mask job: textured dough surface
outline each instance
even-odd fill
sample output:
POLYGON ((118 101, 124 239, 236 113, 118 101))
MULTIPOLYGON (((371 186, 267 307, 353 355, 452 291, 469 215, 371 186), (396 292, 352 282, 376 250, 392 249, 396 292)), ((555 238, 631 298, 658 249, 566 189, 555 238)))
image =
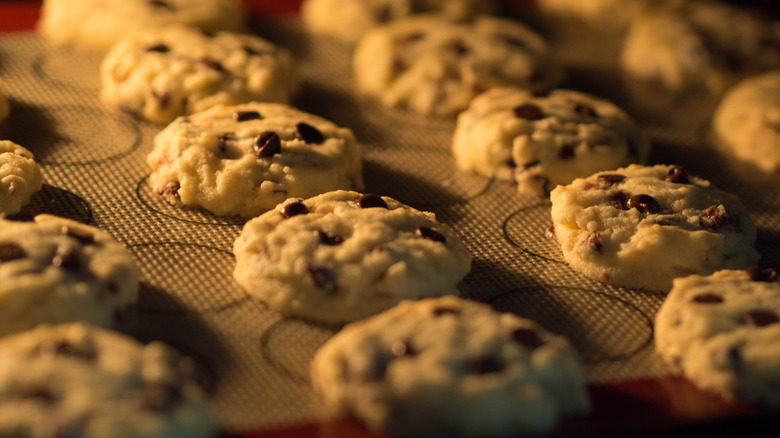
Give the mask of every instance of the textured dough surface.
POLYGON ((42 189, 42 174, 39 166, 34 160, 34 156, 29 150, 15 143, 5 140, 0 140, 0 213, 13 214, 19 212, 23 206, 29 202, 31 195, 42 189))

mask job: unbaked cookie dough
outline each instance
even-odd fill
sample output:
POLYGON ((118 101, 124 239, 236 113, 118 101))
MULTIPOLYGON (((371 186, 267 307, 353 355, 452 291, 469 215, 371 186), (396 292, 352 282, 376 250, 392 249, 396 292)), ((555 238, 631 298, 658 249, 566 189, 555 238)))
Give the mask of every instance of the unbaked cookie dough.
POLYGON ((236 263, 234 278, 246 290, 283 314, 330 323, 345 323, 377 313, 403 300, 457 293, 456 285, 470 270, 471 256, 457 235, 436 220, 434 214, 417 210, 388 197, 349 191, 333 191, 308 199, 290 199, 278 205, 275 209, 247 222, 234 244, 236 263))
POLYGON ((163 200, 175 206, 199 207, 219 215, 257 216, 290 197, 309 197, 333 190, 359 190, 363 188, 361 148, 350 129, 337 126, 329 121, 282 104, 260 103, 250 103, 236 106, 218 105, 208 110, 175 120, 155 137, 154 148, 146 160, 153 170, 150 179, 151 186, 163 200))
POLYGON ((671 289, 673 279, 693 274, 707 275, 722 269, 743 269, 755 264, 760 256, 754 247, 756 228, 747 210, 737 197, 717 189, 707 181, 686 173, 680 166, 661 165, 651 166, 632 165, 627 167, 575 180, 567 186, 559 186, 551 192, 552 207, 551 212, 555 232, 566 261, 573 269, 593 279, 619 286, 665 292, 671 289))
POLYGON ((476 97, 467 109, 458 116, 453 142, 453 151, 456 164, 459 169, 497 178, 516 180, 520 192, 545 196, 557 185, 569 183, 576 178, 588 176, 599 171, 644 162, 650 145, 639 134, 632 120, 624 111, 607 101, 582 92, 563 90, 540 93, 522 89, 502 87, 492 89, 476 97))
POLYGON ((0 435, 7 437, 157 438, 183 437, 192 438, 217 437, 216 419, 209 406, 204 393, 194 379, 194 363, 158 341, 144 345, 126 335, 81 323, 70 323, 58 325, 46 325, 0 339, 0 424, 0 435))
POLYGON ((328 35, 350 43, 355 43, 368 31, 387 22, 414 14, 427 13, 440 13, 445 16, 455 19, 469 19, 478 14, 491 14, 496 8, 493 0, 305 0, 301 6, 301 18, 307 29, 314 34, 321 35, 328 35))
POLYGON ((780 407, 780 318, 780 285, 776 269, 753 267, 746 270, 723 270, 708 276, 695 275, 674 280, 674 285, 655 318, 655 348, 666 362, 682 372, 698 386, 730 399, 766 406, 780 407))
POLYGON ((14 214, 20 212, 22 206, 28 203, 32 194, 42 189, 42 174, 39 166, 34 160, 33 154, 25 148, 15 143, 5 140, 0 140, 0 214, 14 214))
POLYGON ((727 91, 714 113, 712 127, 717 138, 739 158, 752 163, 767 172, 780 172, 780 72, 773 71, 746 79, 727 91))
POLYGON ((139 31, 158 29, 165 26, 174 24, 197 27, 210 31, 228 31, 241 32, 246 29, 247 13, 240 0, 44 0, 42 6, 40 19, 38 23, 38 31, 51 42, 57 45, 71 45, 92 50, 105 52, 123 37, 139 31))
POLYGON ((674 93, 692 90, 704 90, 718 94, 740 76, 778 65, 780 58, 778 48, 768 22, 758 16, 737 7, 714 1, 687 1, 683 2, 671 2, 662 7, 647 9, 631 23, 621 55, 621 66, 629 75, 644 81, 658 84, 674 93))
POLYGON ((287 103, 298 86, 291 56, 288 51, 254 35, 225 32, 207 32, 200 29, 180 26, 170 26, 157 29, 150 29, 122 39, 107 54, 101 65, 101 98, 108 105, 130 113, 150 122, 161 124, 169 123, 179 116, 205 110, 217 104, 233 105, 251 101, 287 103))
POLYGON ((30 328, 43 323, 56 323, 72 321, 83 321, 103 327, 113 327, 129 305, 137 301, 139 273, 132 256, 126 248, 100 229, 53 215, 36 215, 33 222, 20 222, 0 218, 0 336, 30 328))
POLYGON ((406 108, 420 114, 452 116, 465 109, 475 96, 491 88, 500 86, 539 87, 552 86, 562 78, 562 72, 549 56, 546 42, 531 29, 518 22, 505 19, 482 16, 467 22, 458 22, 434 15, 422 15, 397 20, 368 32, 359 42, 354 53, 353 64, 358 92, 377 98, 386 106, 406 108))
POLYGON ((508 313, 500 313, 485 304, 450 296, 406 302, 365 320, 350 324, 325 343, 317 352, 311 364, 311 382, 328 407, 337 412, 356 416, 374 430, 394 436, 415 437, 447 436, 460 437, 536 436, 552 431, 561 417, 586 413, 591 408, 585 378, 574 350, 566 338, 550 333, 533 321, 508 313))

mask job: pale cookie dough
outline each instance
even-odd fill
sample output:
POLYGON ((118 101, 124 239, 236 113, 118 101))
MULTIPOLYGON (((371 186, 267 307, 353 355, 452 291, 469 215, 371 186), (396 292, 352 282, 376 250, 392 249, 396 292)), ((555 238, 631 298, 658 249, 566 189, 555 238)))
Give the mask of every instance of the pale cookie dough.
POLYGON ((126 335, 81 323, 43 326, 0 339, 0 431, 0 436, 9 437, 154 438, 182 437, 193 438, 217 437, 216 421, 204 393, 194 378, 195 364, 159 341, 144 345, 126 335))
POLYGON ((724 270, 705 277, 697 275, 676 279, 674 286, 655 317, 655 343, 657 351, 668 364, 681 371, 699 387, 719 394, 725 398, 774 407, 780 406, 780 286, 776 269, 752 267, 746 270, 724 270))
POLYGON ((754 248, 756 229, 745 206, 734 196, 718 189, 705 180, 688 174, 679 166, 659 165, 650 167, 632 165, 624 168, 574 180, 570 185, 558 187, 551 192, 552 207, 551 212, 555 234, 562 247, 564 259, 575 270, 593 279, 620 286, 666 292, 670 290, 674 278, 695 274, 706 275, 722 269, 743 269, 756 263, 760 256, 754 248))
POLYGON ((632 19, 654 2, 658 2, 660 0, 536 0, 536 7, 545 15, 578 19, 595 29, 618 30, 626 28, 632 19))
POLYGON ((230 105, 254 101, 286 103, 298 87, 290 52, 256 36, 224 32, 211 33, 194 28, 172 26, 158 29, 152 29, 124 38, 113 47, 101 64, 101 98, 108 105, 133 114, 145 120, 160 124, 169 123, 179 116, 205 110, 216 104, 230 105))
POLYGON ((23 206, 29 202, 31 195, 42 189, 42 174, 39 166, 34 160, 33 154, 29 150, 10 141, 0 140, 0 214, 14 214, 19 212, 23 206))
POLYGON ((106 233, 94 227, 52 215, 37 215, 34 222, 19 222, 0 218, 0 336, 30 328, 42 323, 57 323, 71 321, 83 321, 100 326, 112 327, 128 306, 136 301, 138 292, 138 272, 133 258, 127 249, 106 233))
POLYGON ((455 22, 439 16, 424 15, 400 19, 372 30, 361 39, 354 53, 353 66, 359 92, 377 98, 386 106, 407 108, 417 113, 445 116, 453 116, 465 109, 475 96, 493 87, 502 86, 534 87, 551 86, 562 78, 561 71, 550 58, 545 41, 529 28, 518 22, 505 19, 482 16, 467 22, 455 22))
POLYGON ((774 71, 747 79, 736 85, 726 93, 714 113, 712 127, 717 138, 739 158, 752 163, 767 172, 780 172, 780 72, 774 71))
POLYGON ((566 338, 550 333, 533 321, 508 313, 499 313, 487 305, 450 296, 416 301, 404 301, 394 308, 368 319, 350 324, 323 345, 316 354, 311 365, 312 384, 329 408, 341 414, 351 414, 362 420, 372 429, 395 436, 412 437, 452 436, 461 437, 537 436, 551 431, 563 416, 582 414, 591 409, 584 374, 572 347, 566 338))
POLYGON ((199 207, 219 215, 236 215, 253 217, 273 208, 279 203, 290 197, 309 197, 337 189, 361 190, 363 186, 361 148, 350 129, 340 127, 324 119, 282 104, 251 103, 229 107, 220 105, 191 116, 177 119, 155 137, 154 148, 146 160, 153 170, 150 179, 151 186, 162 199, 175 206, 199 207))
POLYGON ((496 8, 493 0, 305 0, 301 6, 301 18, 307 30, 315 34, 332 36, 349 43, 355 43, 368 31, 387 22, 414 14, 427 13, 439 13, 454 19, 467 19, 479 14, 491 14, 496 8))
POLYGON ((2 79, 0 79, 0 123, 7 119, 10 113, 10 106, 7 98, 3 89, 2 83, 2 79))
POLYGON ((681 92, 693 89, 719 93, 740 76, 771 66, 778 66, 778 45, 771 42, 772 38, 768 22, 739 8, 718 2, 704 1, 678 2, 671 6, 650 9, 639 15, 631 24, 621 55, 621 66, 631 76, 656 84, 675 92, 681 92))
POLYGON ((123 37, 139 31, 151 30, 174 24, 197 27, 211 31, 223 30, 241 32, 246 29, 247 13, 240 0, 45 0, 42 6, 40 19, 38 23, 38 31, 51 42, 57 45, 71 45, 92 50, 105 52, 123 37))
POLYGON ((648 142, 640 136, 633 122, 625 112, 608 101, 584 93, 567 90, 554 90, 548 93, 536 93, 527 90, 503 87, 489 90, 474 99, 467 110, 458 116, 453 142, 453 151, 456 164, 459 169, 497 178, 517 180, 519 192, 546 196, 556 185, 569 183, 575 178, 588 176, 599 171, 644 162, 649 148, 648 142))
POLYGON ((388 197, 349 191, 333 191, 308 199, 289 199, 272 210, 247 222, 234 244, 236 263, 234 278, 246 290, 283 314, 331 323, 345 323, 374 314, 390 307, 402 300, 457 293, 456 285, 470 269, 471 255, 457 236, 447 227, 437 221, 433 213, 416 210, 388 197))

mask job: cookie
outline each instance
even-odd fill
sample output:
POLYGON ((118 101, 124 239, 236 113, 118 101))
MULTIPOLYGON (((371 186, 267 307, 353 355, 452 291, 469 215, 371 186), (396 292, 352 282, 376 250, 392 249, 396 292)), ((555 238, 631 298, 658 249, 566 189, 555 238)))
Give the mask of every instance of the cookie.
POLYGON ((467 19, 479 14, 491 14, 496 8, 493 0, 306 0, 301 5, 301 18, 307 30, 315 35, 328 35, 349 43, 355 43, 368 31, 378 26, 397 19, 411 15, 425 13, 439 13, 454 19, 467 19))
POLYGON ((283 314, 330 323, 344 323, 368 316, 391 307, 403 299, 412 299, 456 293, 456 285, 470 269, 471 256, 458 237, 447 227, 437 221, 433 213, 416 210, 391 198, 351 191, 332 191, 306 200, 293 198, 278 205, 275 209, 247 222, 234 243, 235 266, 234 279, 246 290, 283 314))
POLYGON ((7 119, 10 113, 10 106, 6 95, 3 90, 2 80, 0 77, 0 123, 7 119))
POLYGON ((254 101, 287 103, 297 87, 291 56, 288 51, 254 35, 225 32, 205 32, 196 28, 174 26, 157 29, 150 29, 122 39, 110 51, 100 66, 101 86, 101 98, 107 104, 151 122, 161 124, 169 123, 179 116, 205 110, 216 104, 231 105, 254 101))
POLYGON ((522 89, 502 87, 492 89, 476 97, 467 109, 458 116, 453 142, 453 151, 456 164, 459 169, 497 178, 517 180, 519 192, 546 196, 550 189, 560 184, 568 184, 575 178, 588 176, 596 172, 645 161, 650 146, 638 133, 634 123, 625 112, 608 101, 578 91, 558 90, 542 94, 522 89))
POLYGON ((387 106, 405 108, 421 114, 452 116, 465 109, 477 94, 497 86, 540 87, 554 84, 561 79, 561 71, 550 58, 545 41, 529 28, 518 22, 505 19, 481 16, 467 22, 456 22, 440 16, 422 15, 397 20, 368 32, 359 42, 354 53, 353 64, 358 92, 378 99, 387 106))
POLYGON ((32 194, 42 189, 42 174, 39 166, 34 160, 33 154, 29 150, 10 141, 0 140, 0 214, 14 214, 20 212, 22 206, 28 203, 32 194))
POLYGON ((776 269, 752 267, 746 270, 723 270, 708 276, 695 275, 674 280, 674 286, 655 317, 655 340, 656 350, 666 362, 682 372, 699 387, 716 393, 728 399, 776 407, 780 406, 780 308, 780 285, 776 269))
POLYGON ((158 341, 144 345, 126 335, 81 323, 69 323, 57 325, 46 325, 0 339, 0 406, 0 435, 25 437, 144 438, 180 436, 203 438, 216 436, 216 421, 203 392, 194 379, 194 363, 158 341))
POLYGON ((650 9, 639 14, 629 28, 620 59, 621 68, 631 76, 660 86, 674 92, 680 92, 692 89, 720 93, 741 75, 778 65, 778 50, 775 44, 770 42, 772 38, 768 22, 758 16, 739 8, 718 2, 704 1, 672 2, 664 7, 650 9))
POLYGON ((97 228, 52 215, 36 215, 33 222, 20 222, 0 218, 0 299, 3 304, 0 308, 0 336, 30 328, 43 323, 56 323, 72 321, 84 321, 98 326, 111 327, 123 314, 126 308, 137 300, 139 274, 132 256, 125 247, 97 228))
POLYGON ((311 364, 311 383, 329 408, 341 414, 350 414, 362 420, 372 429, 394 436, 415 437, 438 436, 479 437, 492 436, 536 436, 551 431, 562 416, 586 413, 591 407, 585 384, 585 377, 573 348, 565 337, 550 333, 533 321, 508 313, 500 313, 484 304, 449 296, 415 301, 405 301, 391 309, 365 320, 349 324, 324 344, 317 352, 311 364))
POLYGON ((759 256, 754 247, 756 228, 747 210, 737 197, 718 189, 705 180, 688 174, 679 166, 660 165, 652 166, 631 165, 611 172, 602 172, 586 178, 576 179, 568 186, 559 186, 551 192, 551 214, 557 239, 561 245, 564 258, 573 269, 593 279, 619 286, 665 292, 670 290, 674 278, 695 274, 706 275, 722 269, 742 269, 756 264, 759 256))
POLYGON ((731 150, 738 158, 756 165, 767 172, 780 172, 780 72, 774 71, 746 79, 727 91, 715 111, 712 124, 713 131, 720 142, 731 150))
POLYGON ((247 13, 240 0, 44 0, 42 5, 41 14, 37 31, 55 45, 69 45, 92 50, 105 52, 122 38, 138 31, 151 30, 174 24, 197 27, 210 31, 222 30, 240 32, 246 30, 247 13))
POLYGON ((625 29, 634 17, 650 5, 650 0, 537 0, 536 7, 545 16, 574 19, 581 21, 595 29, 604 30, 616 30, 625 29))
POLYGON ((199 207, 219 215, 235 215, 253 217, 272 209, 279 203, 290 197, 309 197, 337 189, 361 190, 363 186, 361 148, 350 129, 341 127, 321 118, 282 104, 251 103, 235 106, 218 105, 208 110, 175 120, 155 137, 154 148, 146 160, 153 170, 150 179, 151 186, 164 201, 176 206, 199 207))

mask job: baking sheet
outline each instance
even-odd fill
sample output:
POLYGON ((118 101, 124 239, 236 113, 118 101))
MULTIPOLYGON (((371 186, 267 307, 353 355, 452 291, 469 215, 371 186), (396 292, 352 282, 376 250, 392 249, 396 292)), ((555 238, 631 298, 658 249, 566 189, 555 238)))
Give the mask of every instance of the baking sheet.
MULTIPOLYGON (((328 416, 308 384, 308 362, 318 347, 339 328, 282 317, 242 291, 232 279, 232 244, 244 220, 218 217, 207 212, 176 209, 158 200, 149 186, 145 158, 160 127, 135 120, 103 106, 98 99, 100 55, 51 46, 33 33, 14 33, 0 37, 0 75, 12 106, 11 118, 0 126, 0 137, 10 139, 30 149, 42 167, 45 185, 24 211, 58 214, 103 228, 130 248, 143 272, 140 300, 120 329, 144 340, 162 339, 197 360, 200 379, 209 392, 223 427, 231 433, 326 420, 328 416)), ((310 39, 295 18, 258 24, 256 33, 293 50, 303 81, 302 93, 293 101, 297 107, 352 128, 364 147, 366 191, 387 195, 418 208, 436 212, 438 219, 454 228, 474 255, 473 269, 460 286, 463 295, 536 320, 549 329, 569 337, 580 354, 590 383, 597 384, 668 375, 668 371, 652 350, 652 320, 664 294, 624 289, 594 282, 566 267, 555 242, 544 236, 550 223, 548 199, 518 194, 513 184, 456 171, 450 151, 454 120, 426 118, 400 110, 383 108, 352 91, 349 46, 327 39, 310 39)), ((762 174, 750 165, 735 162, 711 139, 707 123, 717 99, 698 96, 673 97, 637 86, 619 74, 616 63, 621 40, 615 34, 600 34, 573 24, 545 28, 555 52, 570 72, 566 86, 609 98, 633 114, 654 145, 651 163, 675 163, 741 196, 759 227, 758 248, 765 266, 780 266, 780 177, 762 174)))

